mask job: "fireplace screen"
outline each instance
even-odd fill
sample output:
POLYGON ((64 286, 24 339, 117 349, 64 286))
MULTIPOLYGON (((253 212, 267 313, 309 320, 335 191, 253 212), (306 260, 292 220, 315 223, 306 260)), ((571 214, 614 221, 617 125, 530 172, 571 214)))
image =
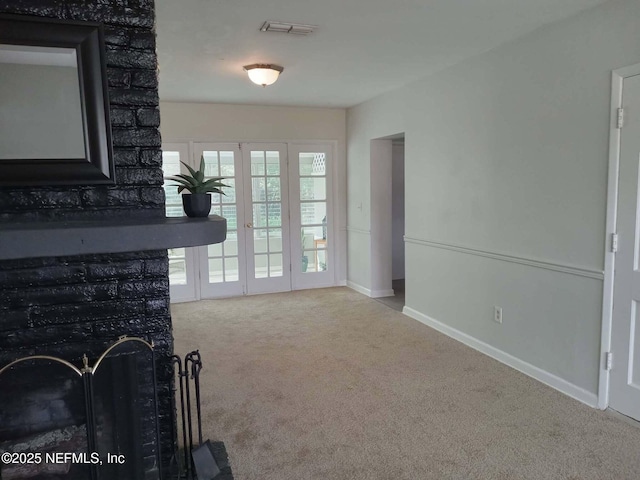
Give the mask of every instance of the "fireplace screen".
POLYGON ((114 344, 90 367, 86 358, 81 369, 64 360, 46 356, 35 356, 18 359, 0 370, 0 480, 28 479, 33 480, 104 480, 111 479, 134 480, 161 480, 154 347, 143 339, 123 337, 114 344))

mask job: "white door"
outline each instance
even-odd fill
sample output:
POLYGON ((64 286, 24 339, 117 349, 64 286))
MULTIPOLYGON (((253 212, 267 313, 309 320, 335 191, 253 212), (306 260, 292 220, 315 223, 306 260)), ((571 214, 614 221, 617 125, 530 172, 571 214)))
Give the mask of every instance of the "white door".
POLYGON ((225 242, 196 248, 199 273, 201 298, 226 297, 245 294, 245 269, 244 256, 241 251, 244 241, 244 229, 237 227, 243 225, 244 221, 242 205, 243 192, 242 171, 242 159, 238 143, 193 143, 193 156, 195 164, 199 165, 201 156, 205 161, 205 177, 225 177, 224 183, 230 187, 222 189, 226 194, 212 194, 212 207, 210 213, 222 216, 227 220, 227 234, 225 242))
POLYGON ((266 144, 248 143, 242 144, 244 183, 244 209, 245 249, 247 284, 247 293, 252 294, 285 291, 291 290, 289 227, 289 209, 287 171, 287 157, 286 144, 266 144))
MULTIPOLYGON (((169 264, 170 296, 172 302, 194 301, 199 297, 199 280, 197 274, 195 253, 193 248, 173 248, 168 250, 169 264)), ((167 143, 162 146, 163 171, 165 178, 181 173, 188 173, 181 162, 189 163, 189 143, 167 143)), ((177 193, 175 182, 165 180, 164 186, 166 201, 166 216, 171 217, 177 217, 184 216, 181 195, 177 193)))
POLYGON ((330 146, 321 144, 316 145, 310 144, 299 145, 293 144, 289 146, 289 166, 291 221, 292 289, 300 289, 321 287, 334 285, 334 248, 332 179, 331 172, 332 158, 330 146))
POLYGON ((625 111, 625 124, 621 132, 617 226, 617 232, 619 236, 619 246, 615 260, 612 338, 613 366, 610 379, 610 407, 640 421, 640 262, 640 192, 639 187, 640 163, 640 75, 623 79, 623 104, 625 111))

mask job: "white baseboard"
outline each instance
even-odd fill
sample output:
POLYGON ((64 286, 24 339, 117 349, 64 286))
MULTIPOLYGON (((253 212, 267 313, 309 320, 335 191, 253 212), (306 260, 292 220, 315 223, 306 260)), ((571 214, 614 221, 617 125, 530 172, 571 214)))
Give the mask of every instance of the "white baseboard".
POLYGON ((371 293, 370 297, 373 298, 378 298, 395 296, 395 293, 393 289, 389 289, 387 290, 373 290, 371 293))
POLYGON ((393 289, 385 290, 372 290, 350 281, 347 281, 346 284, 348 287, 371 298, 378 298, 385 297, 394 296, 394 292, 393 289))
POLYGON ((350 288, 358 292, 367 296, 370 296, 371 290, 364 287, 351 281, 347 280, 346 285, 350 288))
POLYGON ((406 306, 402 309, 404 314, 458 341, 515 369, 563 393, 591 407, 596 408, 598 403, 597 395, 571 383, 557 376, 539 368, 462 332, 406 306))

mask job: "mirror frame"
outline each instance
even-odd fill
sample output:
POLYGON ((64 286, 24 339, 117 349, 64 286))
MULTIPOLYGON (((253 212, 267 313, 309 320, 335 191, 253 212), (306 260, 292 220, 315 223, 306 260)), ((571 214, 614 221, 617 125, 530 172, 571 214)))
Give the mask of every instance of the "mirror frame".
POLYGON ((19 15, 0 14, 0 43, 4 44, 72 48, 76 50, 82 113, 85 158, 23 159, 0 159, 0 186, 53 185, 80 185, 115 184, 115 172, 113 160, 104 42, 103 25, 98 23, 70 21, 19 15))

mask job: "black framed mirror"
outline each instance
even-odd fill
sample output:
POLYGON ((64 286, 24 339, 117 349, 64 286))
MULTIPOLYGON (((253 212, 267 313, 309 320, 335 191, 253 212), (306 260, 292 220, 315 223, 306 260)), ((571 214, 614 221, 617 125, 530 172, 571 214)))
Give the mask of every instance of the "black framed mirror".
POLYGON ((15 15, 0 15, 0 186, 47 185, 90 185, 115 183, 104 50, 104 37, 102 25, 97 23, 64 21, 15 15))

